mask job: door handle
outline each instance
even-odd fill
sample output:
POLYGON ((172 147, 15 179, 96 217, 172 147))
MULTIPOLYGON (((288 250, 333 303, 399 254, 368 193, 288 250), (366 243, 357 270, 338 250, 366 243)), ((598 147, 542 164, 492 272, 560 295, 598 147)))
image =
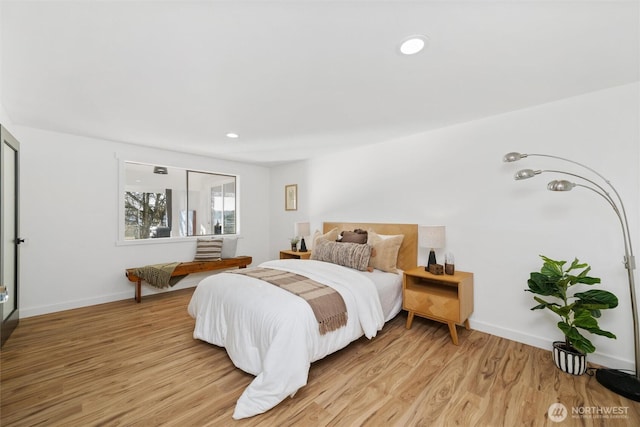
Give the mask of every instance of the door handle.
POLYGON ((25 239, 23 238, 16 238, 16 243, 17 245, 21 244, 25 242, 25 239))
POLYGON ((9 294, 6 286, 1 285, 3 286, 0 286, 0 304, 2 304, 9 300, 9 294))

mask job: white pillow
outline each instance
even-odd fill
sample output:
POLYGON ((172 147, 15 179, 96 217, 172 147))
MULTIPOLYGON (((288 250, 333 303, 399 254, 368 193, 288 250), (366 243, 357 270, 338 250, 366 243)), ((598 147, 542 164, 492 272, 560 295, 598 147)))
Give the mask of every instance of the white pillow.
POLYGON ((238 237, 224 237, 223 242, 221 256, 222 259, 232 258, 236 257, 237 247, 237 243, 238 237))

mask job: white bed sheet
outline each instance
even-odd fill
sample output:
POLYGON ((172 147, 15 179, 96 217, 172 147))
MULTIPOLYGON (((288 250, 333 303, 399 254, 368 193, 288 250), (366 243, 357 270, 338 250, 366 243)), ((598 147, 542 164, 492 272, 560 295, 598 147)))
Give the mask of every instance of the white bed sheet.
POLYGON ((385 322, 387 322, 395 317, 402 310, 402 285, 403 275, 402 271, 395 273, 384 272, 380 270, 373 270, 373 272, 359 272, 374 282, 378 293, 385 318, 385 322))
POLYGON ((194 337, 225 348, 236 367, 257 376, 238 399, 233 418, 238 419, 253 416, 267 411, 306 384, 310 364, 342 348, 363 335, 372 339, 383 326, 385 321, 399 312, 401 305, 401 279, 393 279, 381 272, 365 273, 333 264, 312 260, 276 260, 263 263, 261 267, 275 268, 300 274, 332 287, 342 295, 348 310, 347 326, 323 335, 319 334, 317 322, 309 305, 302 299, 277 287, 254 278, 232 273, 222 273, 208 277, 198 284, 187 310, 195 320, 194 337), (393 301, 394 295, 400 295, 399 301, 393 301), (384 309, 379 295, 383 295, 384 309))

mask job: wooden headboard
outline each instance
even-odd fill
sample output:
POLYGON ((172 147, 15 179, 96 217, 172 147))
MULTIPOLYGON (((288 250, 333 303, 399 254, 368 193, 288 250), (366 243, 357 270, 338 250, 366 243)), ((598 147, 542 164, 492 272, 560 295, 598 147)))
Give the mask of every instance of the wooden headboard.
POLYGON ((353 223, 331 222, 323 222, 323 233, 327 233, 334 228, 338 228, 338 232, 345 231, 351 231, 358 228, 366 230, 371 229, 379 234, 388 235, 404 234, 404 238, 398 254, 398 260, 397 267, 405 271, 417 267, 418 241, 418 224, 397 224, 375 223, 353 223))

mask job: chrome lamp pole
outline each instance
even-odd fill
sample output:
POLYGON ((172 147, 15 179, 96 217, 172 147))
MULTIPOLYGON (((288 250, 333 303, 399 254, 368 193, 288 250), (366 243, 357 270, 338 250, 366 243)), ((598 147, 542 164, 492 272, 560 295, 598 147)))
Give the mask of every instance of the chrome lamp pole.
POLYGON ((587 189, 599 195, 612 207, 618 218, 622 229, 625 250, 624 265, 627 271, 633 323, 635 362, 635 375, 613 369, 597 369, 596 378, 602 385, 616 393, 635 401, 640 401, 640 350, 639 331, 636 295, 634 279, 635 259, 633 252, 631 239, 626 212, 621 197, 610 181, 593 169, 585 165, 572 160, 557 156, 544 154, 526 154, 511 152, 502 157, 504 162, 514 162, 527 157, 546 157, 565 161, 581 167, 589 171, 602 180, 600 184, 592 179, 573 173, 559 170, 540 170, 524 169, 516 172, 514 179, 519 180, 531 178, 542 173, 554 173, 567 175, 581 180, 589 184, 577 183, 566 180, 552 180, 547 187, 549 191, 569 191, 577 187, 587 189), (605 189, 604 185, 608 186, 613 192, 615 198, 605 189))

